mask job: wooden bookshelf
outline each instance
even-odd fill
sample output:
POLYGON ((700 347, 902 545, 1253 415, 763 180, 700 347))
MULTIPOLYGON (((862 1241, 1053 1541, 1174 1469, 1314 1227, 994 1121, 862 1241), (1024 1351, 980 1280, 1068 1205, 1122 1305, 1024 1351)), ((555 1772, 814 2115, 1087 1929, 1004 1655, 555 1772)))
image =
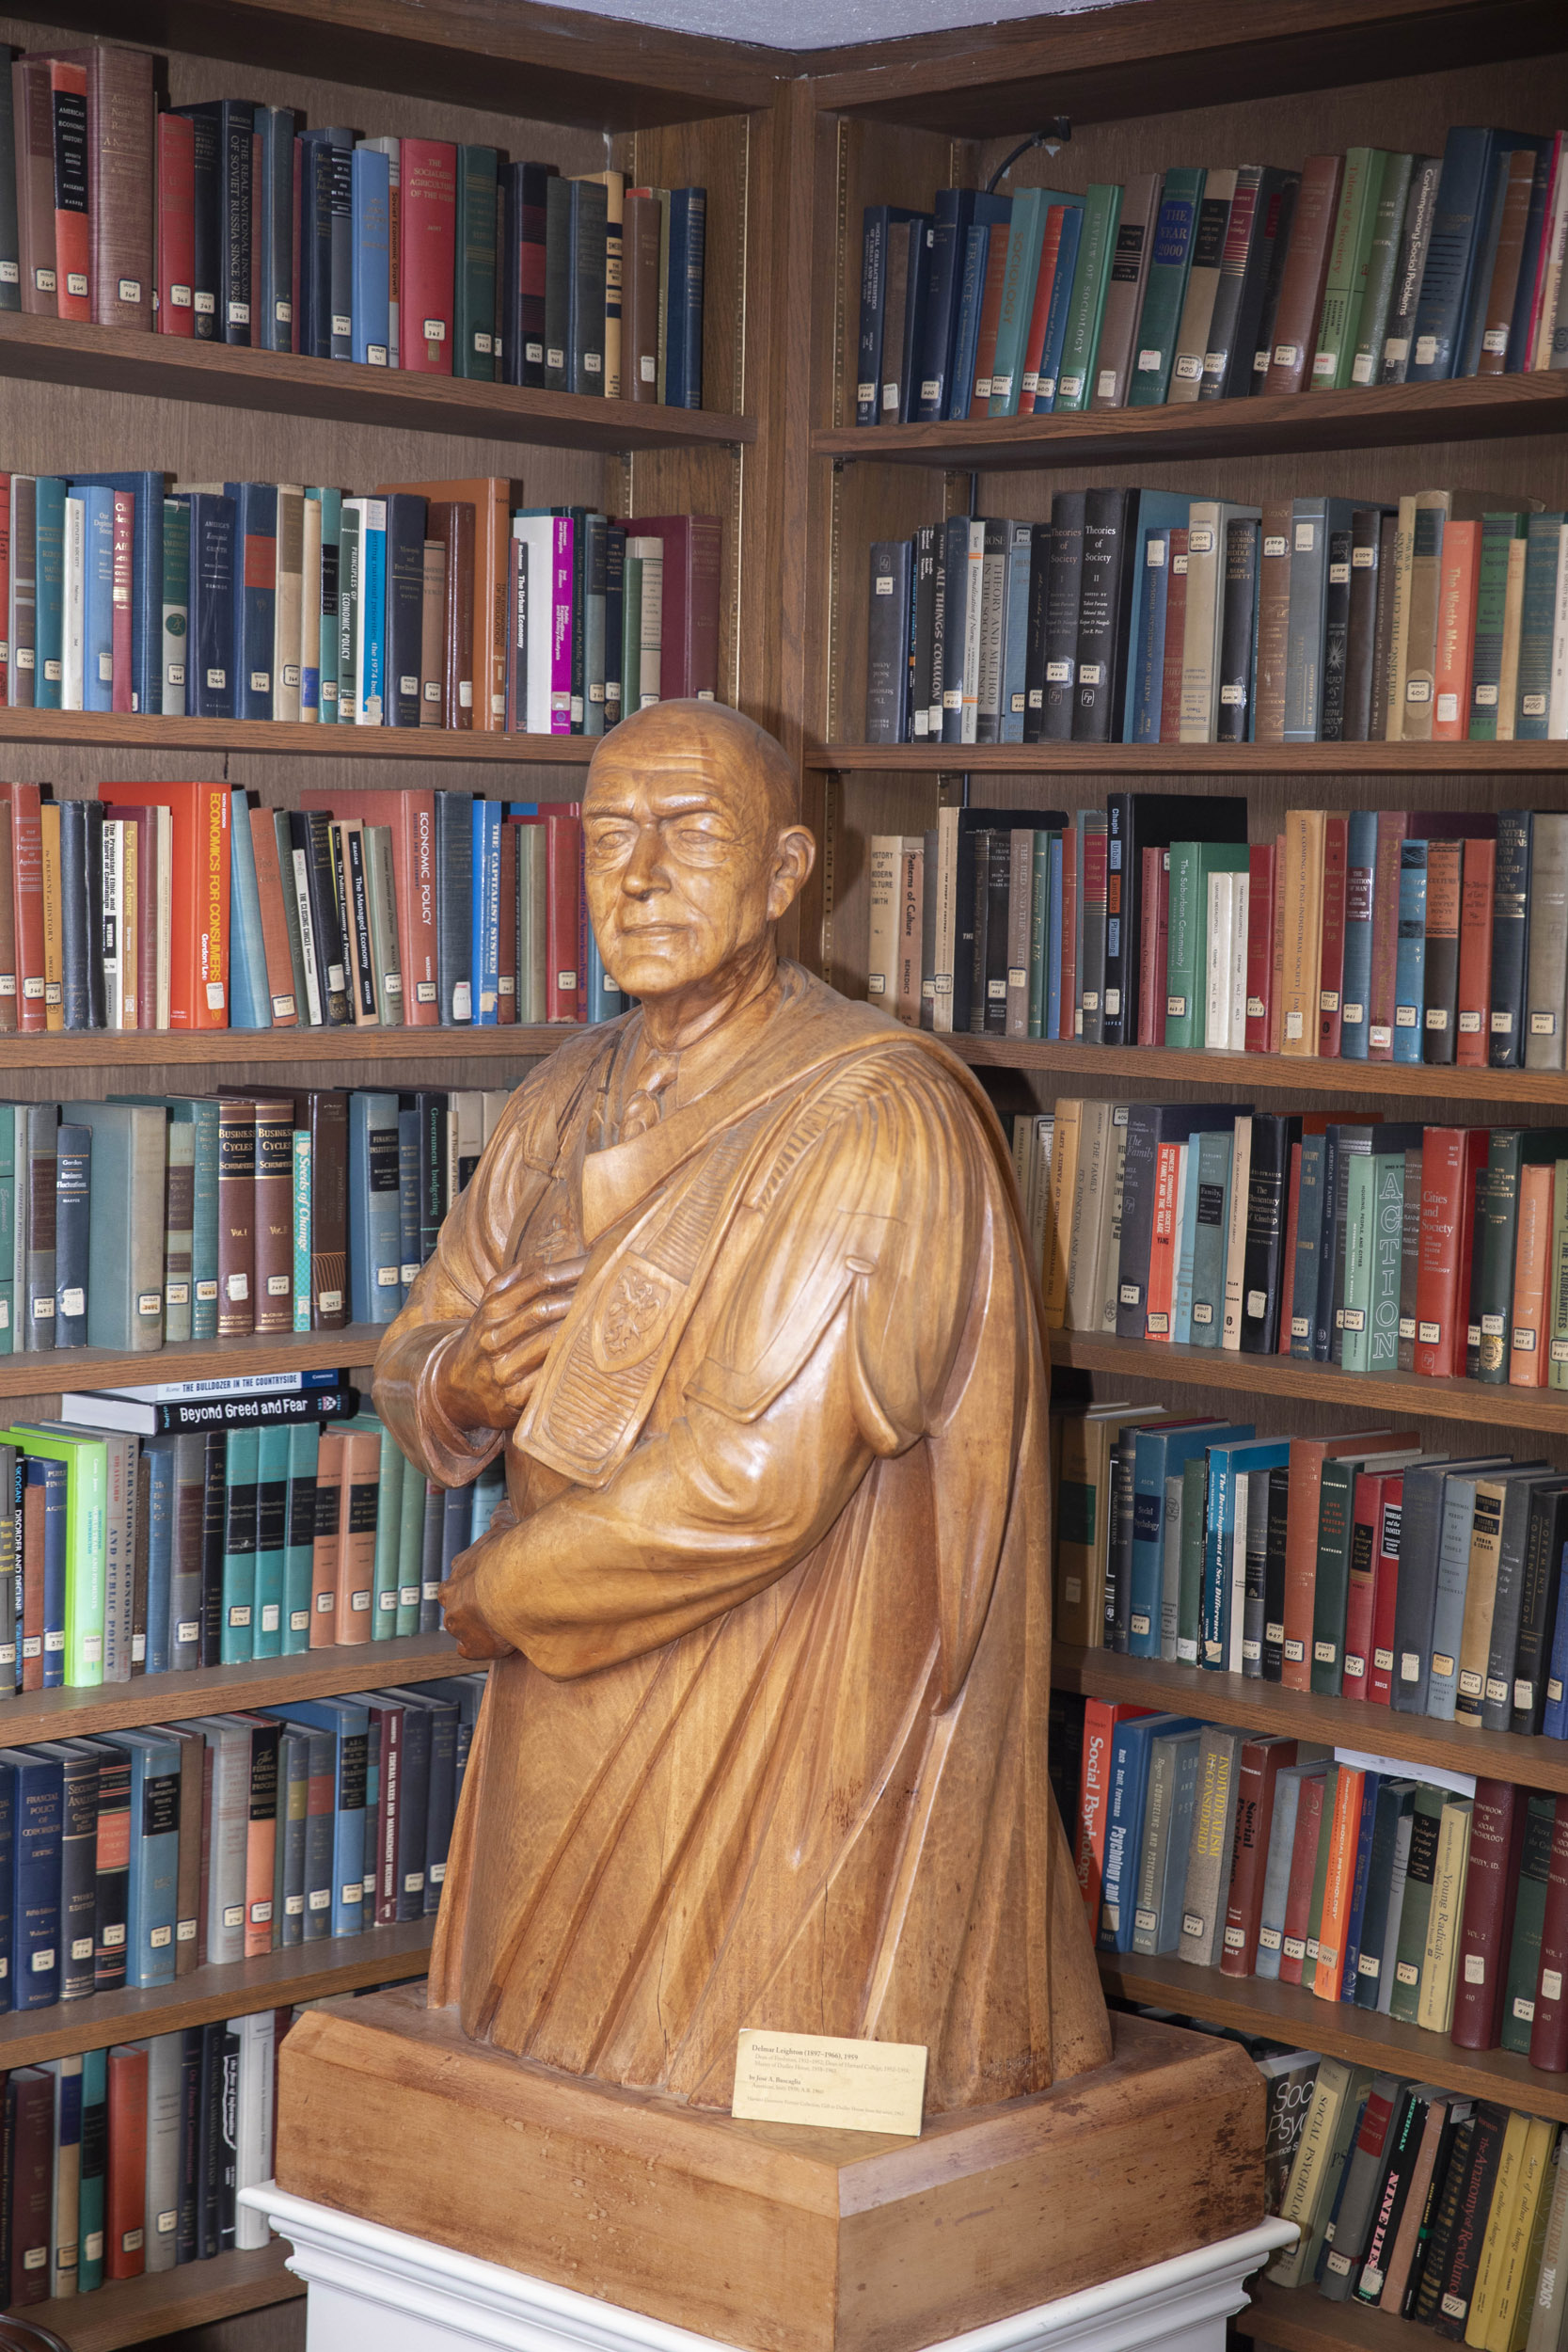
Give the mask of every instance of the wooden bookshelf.
POLYGON ((349 1326, 343 1329, 305 1334, 282 1333, 175 1343, 153 1351, 124 1353, 87 1347, 0 1356, 0 1397, 39 1395, 140 1384, 159 1380, 217 1379, 264 1373, 372 1364, 385 1327, 349 1326))
MULTIPOLYGON (((965 1035, 942 1041, 972 1067, 1060 1073, 1059 1092, 1071 1093, 1075 1077, 1110 1082, 1117 1095, 1155 1096, 1170 1085, 1215 1087, 1228 1096, 1259 1092, 1349 1098, 1436 1100, 1484 1105, 1527 1104, 1546 1113, 1568 1110, 1568 1073, 1346 1060, 1160 1047, 1119 1047, 965 1035)), ((1095 1086, 1098 1094, 1113 1089, 1095 1086)))
POLYGON ((582 1024, 464 1028, 432 1026, 305 1028, 258 1030, 162 1031, 15 1032, 0 1035, 0 1070, 36 1070, 41 1045, 47 1050, 51 1072, 64 1082, 77 1070, 192 1066, 221 1071, 266 1065, 336 1064, 347 1061, 444 1062, 458 1060, 506 1063, 527 1061, 558 1049, 568 1038, 582 1034, 582 1024))
POLYGON ((235 2314, 304 2296, 307 2285, 286 2267, 291 2249, 282 2240, 276 2240, 255 2251, 232 2252, 127 2281, 107 2283, 88 2296, 28 2306, 20 2315, 60 2335, 73 2352, 111 2352, 215 2323, 235 2314))
POLYGON ((1224 779, 1245 775, 1393 775, 1410 779, 1450 774, 1501 776, 1568 771, 1568 742, 1558 740, 1486 744, 1464 742, 1404 743, 1399 742, 1272 744, 1088 743, 953 745, 830 742, 807 753, 808 767, 849 774, 971 775, 1098 774, 1145 776, 1196 774, 1224 779))
POLYGON ((273 757, 417 762, 424 766, 454 763, 578 768, 587 765, 594 747, 594 739, 436 729, 166 717, 0 707, 0 741, 47 751, 68 746, 103 753, 198 753, 214 758, 232 754, 273 757))
POLYGON ((1259 2273, 1248 2282, 1249 2305, 1232 2317, 1231 2325, 1240 2336, 1263 2342, 1276 2352, 1410 2352, 1411 2344, 1425 2342, 1426 2331, 1413 2339, 1409 2324, 1396 2315, 1352 2302, 1328 2302, 1312 2286, 1293 2290, 1277 2287, 1259 2273))
POLYGON ((1127 1702, 1265 1733, 1388 1756, 1416 1767, 1424 1765, 1527 1785, 1532 1788, 1568 1794, 1568 1742, 1492 1731, 1285 1688, 1279 1684, 1240 1675, 1212 1673, 1194 1666, 1055 1643, 1052 1645, 1052 1688, 1113 1702, 1127 1702))

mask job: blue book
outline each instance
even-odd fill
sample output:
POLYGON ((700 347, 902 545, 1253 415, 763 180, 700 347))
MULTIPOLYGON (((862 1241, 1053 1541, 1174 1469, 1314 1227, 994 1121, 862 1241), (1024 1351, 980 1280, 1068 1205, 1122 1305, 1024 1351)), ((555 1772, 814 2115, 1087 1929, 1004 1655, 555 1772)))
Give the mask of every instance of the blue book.
POLYGON ((978 194, 974 197, 973 216, 965 233, 952 371, 944 397, 943 417, 949 420, 967 419, 974 393, 976 356, 991 225, 1011 223, 1011 198, 978 194))
MULTIPOLYGON (((907 253, 909 223, 920 216, 914 210, 899 205, 874 204, 864 207, 863 218, 862 278, 856 383, 856 424, 873 427, 882 421, 881 390, 884 378, 901 375, 901 354, 884 352, 887 284, 895 238, 907 253)), ((890 413, 888 422, 898 422, 896 413, 890 413)))
POLYGON ((706 190, 697 186, 671 189, 669 199, 669 262, 665 288, 667 365, 665 401, 668 405, 700 409, 703 405, 703 333, 706 208, 706 190))
POLYGON ((68 1551, 69 1472, 66 1463, 28 1454, 25 1474, 27 1486, 42 1490, 44 1517, 42 1684, 44 1688, 63 1687, 65 1677, 65 1629, 68 1551))
POLYGON ((356 146, 351 158, 352 281, 352 359, 356 363, 384 368, 389 365, 389 157, 366 146, 356 146))
POLYGON ((1367 1060, 1369 1045, 1368 1000, 1370 995, 1372 944, 1372 914, 1375 901, 1377 852, 1377 815, 1375 809, 1354 809, 1348 818, 1346 909, 1341 998, 1340 1058, 1367 1060))
POLYGON ((973 219, 975 191, 966 188, 938 189, 933 201, 933 226, 923 339, 911 413, 917 421, 939 421, 948 413, 944 402, 953 361, 967 230, 973 219))
POLYGON ((1424 271, 1415 318, 1407 382, 1445 381, 1457 372, 1477 254, 1499 134, 1478 126, 1450 126, 1447 135, 1424 271))
POLYGON ((457 1788, 456 1754, 461 1724, 461 1708, 457 1701, 420 1690, 398 1689, 387 1694, 401 1701, 411 1712, 417 1706, 430 1718, 430 1747, 426 1805, 423 1826, 423 1916, 433 1916, 438 1909, 455 1812, 457 1788))
POLYGON ((251 1661, 255 1591, 256 1542, 256 1501, 259 1433, 256 1429, 234 1428, 228 1431, 224 1498, 220 1653, 220 1664, 243 1663, 251 1661))
POLYGON ((348 1176, 350 1302, 352 1321, 361 1325, 388 1325, 396 1318, 401 1294, 401 1193, 398 1098, 394 1093, 356 1089, 349 1094, 348 1176))
POLYGON ((1330 539, 1335 532, 1351 529, 1355 501, 1326 497, 1299 497, 1292 501, 1292 517, 1283 739, 1289 743, 1321 740, 1323 724, 1330 539))
POLYGON ((113 707, 114 565, 114 493, 94 485, 70 492, 85 508, 84 614, 82 707, 85 711, 110 712, 113 707))
POLYGON ((291 1426, 282 1628, 284 1655, 304 1654, 309 1645, 319 1426, 314 1422, 291 1426))
POLYGON ((1416 1781, 1380 1777, 1370 1851, 1370 1860, 1364 1910, 1360 1925, 1359 1947, 1353 1997, 1354 2005, 1370 2010, 1378 2009, 1382 1972, 1382 1957, 1386 1935, 1400 1820, 1413 1812, 1416 1781))
POLYGON ((1184 1149, 1183 1170, 1180 1197, 1180 1226, 1178 1233, 1171 1314, 1171 1342, 1179 1345, 1192 1343, 1193 1271, 1196 1232, 1196 1214, 1199 1192, 1198 1165, 1202 1138, 1195 1136, 1184 1149))
MULTIPOLYGON (((333 1853, 330 1912, 331 1936, 359 1933, 364 1922, 363 1886, 369 1714, 364 1703, 344 1698, 326 1698, 261 1710, 281 1720, 329 1733, 333 1740, 333 1853)), ((307 1937, 309 1941, 310 1917, 308 1911, 307 1937)))
POLYGON ((1403 1063, 1420 1063, 1422 1055, 1428 844, 1423 840, 1405 840, 1401 849, 1398 946, 1392 1059, 1403 1063))
POLYGON ((131 1758, 131 1831, 127 1908, 126 1986, 135 1990, 172 1983, 175 1976, 182 1753, 181 1742, 167 1733, 156 1729, 116 1731, 115 1741, 131 1758))
POLYGON ((62 1120, 55 1136, 55 1347, 77 1347, 87 1343, 87 1305, 91 1217, 91 1126, 62 1120))
POLYGON ((1061 951, 1063 914, 1064 842, 1061 834, 1051 834, 1049 842, 1048 914, 1045 965, 1047 987, 1046 1037, 1058 1041, 1061 1036, 1061 951))
POLYGON ((1134 354, 1127 399, 1128 406, 1164 405, 1167 397, 1206 178, 1204 167, 1176 167, 1165 173, 1150 249, 1148 273, 1133 347, 1134 354))
POLYGON ((1011 523, 1006 559, 1006 595, 1000 715, 1000 741, 1022 743, 1026 704, 1025 673, 1033 525, 1026 521, 1011 523))
POLYGON ((130 494, 134 501, 132 548, 132 708, 138 713, 161 714, 166 707, 162 691, 165 505, 165 475, 152 471, 106 471, 72 474, 70 484, 74 490, 91 485, 130 494))
POLYGON ((1368 1894, 1371 1853, 1379 1797, 1384 1776, 1369 1770, 1364 1776, 1355 1863, 1346 1915, 1340 1994, 1341 2004, 1354 2005, 1368 1894))
POLYGON ((1553 1632, 1545 1703, 1543 1718, 1543 1736, 1560 1740, 1568 1739, 1568 1604, 1563 1601, 1561 1577, 1568 1572, 1568 1543, 1565 1543, 1560 1564, 1559 1602, 1553 1632))
POLYGON ((1233 1595, 1235 1587, 1235 1548, 1237 1536, 1236 1480, 1289 1464, 1289 1439, 1257 1439, 1249 1426, 1243 1438, 1210 1434, 1207 1515, 1204 1538, 1200 1663, 1210 1671, 1227 1671, 1233 1645, 1233 1595))
POLYGON ((1141 1860, 1151 1740, 1157 1736, 1185 1733, 1197 1727, 1194 1719, 1173 1714, 1148 1714, 1119 1723, 1113 1731, 1100 1919, 1095 1939, 1100 1950, 1127 1952, 1132 1948, 1138 1878, 1141 1860))
POLYGON ((587 1021, 592 1024, 618 1018, 626 1009, 625 998, 618 985, 607 975, 598 945, 590 926, 586 928, 587 1021))
POLYGON ((82 2055, 81 2095, 82 2166, 79 2197, 79 2252, 77 2284, 79 2294, 92 2293, 103 2284, 107 2162, 107 2050, 98 2049, 82 2055))
POLYGON ((293 176, 295 117, 293 108, 260 104, 255 107, 254 127, 260 145, 255 167, 260 185, 261 254, 259 316, 252 319, 252 344, 261 349, 286 352, 292 350, 293 320, 293 176))
POLYGON ((63 1825, 63 1768, 60 1761, 13 1747, 0 1751, 0 1764, 9 1784, 13 1829, 11 1842, 9 1976, 12 2008, 21 2012, 54 2006, 59 1997, 59 1910, 63 1825))
POLYGON ((302 708, 305 705, 307 683, 310 683, 317 701, 320 723, 336 723, 339 719, 339 570, 341 541, 341 491, 327 486, 309 486, 305 496, 321 506, 321 599, 318 662, 313 674, 308 666, 302 669, 302 708))
POLYGON ((386 656, 387 637, 386 613, 387 574, 386 501, 368 498, 359 502, 361 515, 359 559, 360 599, 358 711, 360 724, 385 724, 387 686, 386 656))
POLYGON ((288 1424, 267 1423, 259 1429, 256 1520, 255 1590, 251 1655, 256 1659, 279 1657, 283 1646, 283 1611, 287 1545, 290 1450, 294 1431, 288 1424))
POLYGON ((1223 1424, 1208 1421, 1186 1428, 1154 1422, 1134 1432, 1132 1457, 1132 1526, 1128 1654, 1158 1659, 1162 1655, 1164 1490, 1166 1478, 1180 1474, 1188 1459, 1220 1439, 1238 1440, 1252 1434, 1252 1424, 1223 1424))
POLYGON ((190 499, 190 556, 188 588, 188 662, 185 692, 187 712, 196 717, 233 719, 236 709, 234 654, 236 595, 235 587, 236 510, 232 498, 210 492, 192 492, 190 499))
POLYGON ((1034 413, 1049 413, 1054 409, 1084 217, 1082 202, 1075 203, 1065 213, 1035 393, 1034 413))
POLYGON ((1541 245, 1546 227, 1545 211, 1550 162, 1547 153, 1538 152, 1520 262, 1514 309, 1512 315, 1505 358, 1505 373, 1522 373, 1529 370, 1534 348, 1530 331, 1541 245))
POLYGON ((500 824, 502 817, 501 803, 475 796, 471 805, 472 826, 471 936, 470 963, 474 1026, 497 1025, 499 998, 500 824))
POLYGON ((35 708, 62 708, 65 484, 61 479, 39 476, 36 483, 35 708))
POLYGON ((1131 549, 1142 550, 1144 561, 1133 563, 1130 583, 1132 594, 1127 642, 1130 651, 1121 715, 1121 740, 1159 740, 1164 637, 1164 612, 1169 576, 1168 532, 1188 527, 1191 501, 1188 495, 1144 489, 1131 494, 1125 544, 1131 549), (1160 606, 1158 650, 1151 653, 1148 632, 1147 609, 1152 599, 1160 606), (1148 562, 1147 533, 1164 533, 1159 562, 1148 562), (1146 705, 1143 723, 1154 731, 1141 738, 1136 734, 1141 705, 1146 705), (1145 675, 1146 663, 1152 657, 1152 675, 1145 675))
POLYGON ((14 1842, 16 1790, 16 1778, 12 1772, 0 1765, 0 1955, 8 1963, 0 1973, 0 2014, 16 2007, 9 1958, 12 1945, 14 1885, 14 1842))
POLYGON ((145 1671, 150 1675, 170 1671, 172 1662, 170 1617, 176 1498, 175 1437, 153 1437, 142 1440, 142 1456, 148 1467, 148 1580, 145 1671))
POLYGON ((249 818, 250 803, 245 787, 234 786, 230 820, 230 1028, 259 1031, 272 1027, 272 1002, 268 983, 255 855, 249 818))
POLYGON ((244 720, 270 720, 275 713, 272 670, 276 623, 277 501, 276 485, 253 482, 225 482, 225 493, 235 505, 235 585, 231 656, 235 680, 234 717, 244 720))

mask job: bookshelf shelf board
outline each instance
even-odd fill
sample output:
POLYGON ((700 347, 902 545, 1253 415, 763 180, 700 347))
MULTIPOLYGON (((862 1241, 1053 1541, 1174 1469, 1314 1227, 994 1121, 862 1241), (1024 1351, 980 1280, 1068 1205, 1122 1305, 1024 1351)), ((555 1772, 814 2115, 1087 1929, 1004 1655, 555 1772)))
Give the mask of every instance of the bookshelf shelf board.
POLYGON ((1292 1690, 1239 1675, 1208 1673, 1196 1667, 1053 1643, 1052 1687, 1085 1696, 1148 1706, 1270 1734, 1387 1755, 1417 1767, 1425 1765, 1568 1794, 1568 1742, 1487 1731, 1292 1690))
POLYGON ((136 1677, 127 1682, 25 1692, 0 1703, 0 1738, 6 1744, 82 1736, 110 1736, 117 1729, 214 1712, 252 1709, 390 1685, 432 1681, 483 1670, 460 1656, 450 1635, 438 1632, 387 1642, 331 1646, 291 1657, 136 1677))
POLYGON ((1456 2048, 1446 2036, 1275 1981, 1224 1976, 1218 1968, 1196 1967, 1170 1955, 1156 1958, 1101 1952, 1097 1955, 1102 1988, 1109 1995, 1193 2016, 1410 2079, 1437 2080, 1458 2094, 1497 2101, 1559 2121, 1568 2121, 1568 2076, 1540 2073, 1521 2056, 1497 2049, 1479 2053, 1456 2048))
POLYGON ((204 1965, 168 1987, 108 1993, 45 2010, 10 2014, 0 2020, 0 2063, 9 2068, 37 2064, 49 2058, 204 2025, 303 2000, 315 2000, 425 1974, 436 1922, 433 1916, 401 1925, 370 1929, 360 1934, 282 1949, 228 1966, 204 1965))
POLYGON ((385 1327, 349 1326, 342 1330, 243 1336, 215 1341, 180 1343, 158 1350, 127 1354, 87 1347, 0 1356, 0 1397, 54 1394, 164 1380, 209 1379, 333 1366, 372 1364, 385 1327))
POLYGON ((235 2314, 303 2296, 307 2284, 285 2266, 292 2249, 283 2240, 274 2240, 261 2249, 223 2254, 168 2271, 107 2284, 88 2296, 44 2302, 20 2310, 18 2316, 59 2334, 74 2352, 110 2352, 216 2322, 235 2314))
POLYGON ((0 1036, 0 1069, 37 1069, 44 1062, 61 1076, 80 1068, 207 1065, 226 1072, 261 1064, 425 1061, 452 1059, 490 1061, 524 1060, 554 1051, 570 1037, 581 1034, 581 1024, 473 1028, 346 1026, 337 1028, 186 1031, 9 1032, 0 1036))
POLYGON ((814 454, 832 459, 931 467, 950 470, 1024 469, 1180 462, 1194 459, 1354 450, 1560 432, 1568 422, 1568 386, 1560 373, 1544 373, 1420 384, 1028 417, 822 429, 813 434, 814 454))
POLYGON ((1568 771, 1568 741, 1529 740, 1494 744, 1455 741, 1422 743, 1386 742, 1281 744, 1078 743, 957 745, 949 743, 863 744, 834 742, 806 748, 805 764, 811 770, 847 773, 970 774, 1121 774, 1154 777, 1174 774, 1228 776, 1252 773, 1394 774, 1410 780, 1450 773, 1481 773, 1495 780, 1518 772, 1568 771))
POLYGON ((1465 1379, 1346 1374, 1327 1364, 1300 1362, 1290 1359, 1053 1330, 1050 1333, 1052 1363, 1109 1372, 1120 1377, 1355 1406, 1370 1426, 1391 1414, 1568 1435, 1568 1392, 1498 1386, 1465 1379))
POLYGON ((1231 2321, 1239 2335, 1263 2342, 1275 2352, 1408 2352, 1411 2344, 1424 2339, 1413 2334, 1413 2323, 1402 2320, 1396 2313, 1369 2308, 1354 2301, 1329 2303, 1313 2288, 1285 2289, 1258 2275, 1248 2282, 1249 2305, 1231 2321))
POLYGON ((469 731, 250 721, 0 708, 0 741, 48 749, 75 745, 103 751, 182 752, 212 755, 243 754, 288 757, 390 759, 436 766, 453 762, 518 766, 584 767, 592 756, 597 739, 469 731))
POLYGON ((943 1041, 970 1066, 1048 1071, 1126 1081, 1128 1088, 1158 1088, 1172 1081, 1212 1085, 1227 1094, 1274 1091, 1500 1104, 1528 1103, 1543 1108, 1568 1107, 1568 1073, 1374 1062, 1155 1047, 1123 1047, 956 1035, 943 1041))
MULTIPOLYGON (((736 415, 590 397, 345 364, 7 312, 0 315, 0 377, 292 417, 306 416, 351 424, 609 453, 724 447, 755 439, 754 420, 736 415)), ((378 460, 367 453, 364 471, 374 472, 378 460)))

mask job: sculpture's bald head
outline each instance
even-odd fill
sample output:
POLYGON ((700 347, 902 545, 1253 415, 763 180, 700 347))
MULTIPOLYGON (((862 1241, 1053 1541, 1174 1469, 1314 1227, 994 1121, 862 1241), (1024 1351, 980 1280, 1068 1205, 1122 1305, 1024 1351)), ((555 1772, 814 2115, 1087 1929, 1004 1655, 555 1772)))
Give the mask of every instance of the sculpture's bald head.
POLYGON ((591 765, 582 806, 589 913, 607 969, 624 989, 651 1001, 706 986, 770 949, 772 928, 794 899, 815 862, 813 836, 795 819, 795 778, 782 747, 750 720, 721 706, 694 700, 654 705, 623 722, 599 744, 591 765))

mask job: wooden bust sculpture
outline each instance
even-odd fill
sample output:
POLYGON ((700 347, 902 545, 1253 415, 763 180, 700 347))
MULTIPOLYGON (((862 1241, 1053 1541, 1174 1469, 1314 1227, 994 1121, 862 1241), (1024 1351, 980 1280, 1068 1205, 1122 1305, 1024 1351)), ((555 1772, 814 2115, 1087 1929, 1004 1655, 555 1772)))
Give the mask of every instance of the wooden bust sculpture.
POLYGON ((594 754, 583 805, 588 908, 607 966, 641 1009, 570 1039, 519 1088, 376 1363, 375 1404, 403 1447, 444 1486, 466 1483, 504 1446, 509 1500, 445 1587, 447 1620, 467 1656, 494 1661, 450 1860, 429 1990, 472 2037, 564 2073, 727 2109, 742 2026, 927 2044, 927 2115, 1014 2098, 1104 2062, 1111 2046, 1084 1913, 1045 1772, 1049 1645, 1047 1389, 1035 1299, 1003 1136, 978 1087, 945 1050, 777 959, 773 933, 814 862, 782 749, 745 718, 709 704, 669 703, 631 717, 594 754))

